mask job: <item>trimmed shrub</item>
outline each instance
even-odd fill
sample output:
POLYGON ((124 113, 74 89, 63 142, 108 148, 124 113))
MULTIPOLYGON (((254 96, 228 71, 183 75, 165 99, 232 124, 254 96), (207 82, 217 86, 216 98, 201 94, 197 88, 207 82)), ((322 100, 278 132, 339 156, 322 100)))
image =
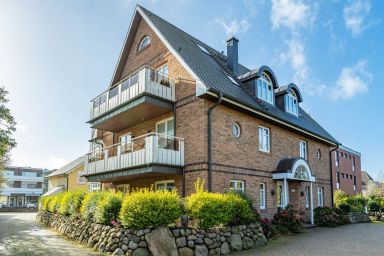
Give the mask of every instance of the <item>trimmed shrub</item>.
POLYGON ((348 205, 350 209, 349 210, 348 212, 364 212, 364 209, 367 204, 367 199, 361 195, 348 195, 340 190, 336 190, 334 194, 334 203, 335 207, 340 208, 340 207, 344 209, 344 210, 348 210, 348 207, 344 205, 348 205))
POLYGON ((273 218, 272 223, 275 227, 276 232, 280 233, 281 234, 285 234, 298 233, 302 228, 302 224, 304 220, 305 211, 296 209, 291 205, 288 205, 286 208, 275 214, 273 218))
POLYGON ((345 211, 340 210, 338 211, 337 209, 328 207, 317 207, 314 211, 315 217, 314 215, 315 222, 317 225, 327 227, 335 227, 348 223, 348 219, 344 212, 345 211))
POLYGON ((38 205, 38 209, 44 211, 48 211, 48 209, 49 201, 50 201, 52 197, 48 196, 43 196, 39 198, 38 205))
POLYGON ((81 206, 82 200, 84 197, 85 192, 80 191, 76 191, 74 192, 64 192, 62 196, 58 210, 58 214, 59 213, 66 216, 78 214, 81 206))
POLYGON ((347 203, 343 203, 339 205, 338 209, 339 209, 345 213, 347 213, 351 212, 351 208, 350 205, 346 204, 347 203))
MULTIPOLYGON (((253 200, 247 194, 242 191, 238 190, 232 190, 228 193, 231 194, 233 194, 238 196, 245 200, 248 204, 250 210, 251 209, 254 215, 250 216, 251 219, 247 222, 253 221, 260 222, 260 216, 257 210, 253 205, 253 200)), ((236 225, 236 223, 234 223, 232 224, 236 225)))
POLYGON ((64 194, 65 193, 59 193, 53 196, 50 196, 51 198, 48 203, 48 208, 46 209, 50 212, 54 213, 58 213, 59 208, 61 203, 62 198, 64 194))
POLYGON ((99 202, 96 207, 94 216, 97 223, 109 225, 111 225, 112 221, 117 221, 121 207, 122 199, 122 193, 108 192, 107 192, 103 198, 99 202))
POLYGON ((268 239, 271 239, 275 233, 275 232, 274 228, 270 219, 266 218, 262 218, 260 221, 261 227, 262 227, 264 236, 268 239))
POLYGON ((89 222, 95 222, 95 212, 98 202, 102 200, 105 195, 105 192, 102 192, 97 191, 93 192, 90 192, 85 195, 83 200, 82 203, 80 210, 81 217, 85 220, 89 222))
POLYGON ((180 216, 182 212, 181 204, 181 200, 176 191, 160 190, 154 191, 151 189, 140 189, 128 194, 123 200, 122 207, 120 213, 120 218, 121 222, 125 228, 133 228, 137 229, 144 228, 155 228, 162 225, 168 225, 176 222, 176 221, 180 216))
POLYGON ((186 203, 186 209, 190 217, 197 219, 200 227, 206 229, 221 225, 226 225, 244 223, 255 221, 255 216, 247 201, 237 194, 231 193, 224 194, 216 193, 210 193, 203 190, 204 185, 204 181, 200 183, 200 179, 196 181, 195 186, 196 193, 192 194, 185 199, 186 203))

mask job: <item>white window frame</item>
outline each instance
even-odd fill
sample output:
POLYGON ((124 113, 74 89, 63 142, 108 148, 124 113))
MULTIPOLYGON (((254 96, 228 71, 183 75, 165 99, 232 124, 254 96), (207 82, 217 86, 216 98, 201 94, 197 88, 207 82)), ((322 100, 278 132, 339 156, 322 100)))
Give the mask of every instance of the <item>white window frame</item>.
POLYGON ((129 193, 130 189, 130 184, 118 184, 116 187, 117 192, 128 193, 129 193))
POLYGON ((244 193, 245 193, 245 182, 242 180, 230 180, 230 190, 240 191, 244 193), (241 188, 239 190, 238 185, 241 184, 241 188), (234 186, 234 187, 231 186, 233 182, 234 186))
POLYGON ((260 126, 258 127, 259 137, 259 151, 267 153, 270 153, 270 129, 266 127, 260 126), (264 146, 265 144, 267 148, 264 148, 264 146), (266 140, 266 143, 263 142, 266 140))
POLYGON ((166 135, 174 136, 174 125, 172 128, 173 134, 168 134, 168 122, 175 119, 173 118, 175 117, 168 117, 170 118, 166 118, 156 123, 156 133, 157 133, 161 134, 158 132, 158 126, 163 123, 165 123, 165 133, 160 133, 164 135, 166 135))
POLYGON ((296 116, 298 116, 298 99, 296 93, 292 90, 290 90, 285 96, 285 108, 286 112, 292 114, 296 116))
POLYGON ((143 37, 140 42, 138 48, 138 52, 142 51, 143 50, 149 46, 151 42, 150 37, 147 35, 143 37))
POLYGON ((164 76, 169 77, 169 68, 167 63, 165 64, 164 64, 157 69, 157 70, 159 74, 164 76))
POLYGON ((241 135, 241 128, 239 124, 239 123, 236 122, 232 124, 232 135, 237 138, 239 138, 241 135))
MULTIPOLYGON (((289 204, 289 193, 287 193, 287 195, 288 199, 287 197, 288 202, 286 204, 285 201, 285 196, 284 185, 278 183, 277 186, 276 193, 281 193, 279 197, 280 198, 280 202, 278 202, 278 200, 277 201, 277 206, 280 207, 284 207, 284 206, 289 204)), ((287 192, 289 192, 289 187, 287 183, 287 192)), ((277 199, 279 199, 277 198, 275 198, 277 199)))
POLYGON ((324 205, 324 191, 323 187, 318 187, 317 190, 317 199, 318 207, 323 207, 324 205))
POLYGON ((175 180, 163 180, 159 181, 156 181, 155 184, 155 190, 159 190, 157 188, 158 184, 162 184, 164 185, 164 189, 167 189, 168 184, 173 183, 174 185, 174 189, 176 189, 176 187, 175 180))
POLYGON ((353 158, 352 156, 352 171, 355 171, 355 163, 356 165, 355 161, 356 161, 354 156, 353 158))
POLYGON ((100 191, 101 189, 101 182, 89 182, 88 185, 89 191, 100 191))
POLYGON ((77 174, 77 184, 81 185, 86 183, 86 182, 85 178, 80 175, 83 175, 83 172, 82 171, 78 171, 77 174))
POLYGON ((300 140, 299 143, 299 147, 300 157, 306 160, 308 159, 308 145, 306 141, 302 140, 300 140))
POLYGON ((272 105, 274 105, 274 91, 273 84, 271 79, 268 75, 263 72, 261 77, 258 78, 256 82, 256 84, 257 98, 258 98, 272 105))
POLYGON ((260 210, 265 210, 266 208, 266 184, 263 182, 262 181, 259 185, 259 202, 260 210))
POLYGON ((307 186, 305 188, 305 205, 306 209, 308 209, 310 205, 310 188, 311 187, 307 186))

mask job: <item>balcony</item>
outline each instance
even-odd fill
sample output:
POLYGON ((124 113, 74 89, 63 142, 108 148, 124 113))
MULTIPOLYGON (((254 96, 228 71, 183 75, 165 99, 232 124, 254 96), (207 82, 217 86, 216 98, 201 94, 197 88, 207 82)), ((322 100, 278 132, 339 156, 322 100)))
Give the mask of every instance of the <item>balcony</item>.
POLYGON ((1 191, 1 195, 6 196, 8 196, 18 194, 24 194, 28 196, 32 196, 41 195, 43 191, 43 189, 41 188, 21 188, 7 187, 3 187, 1 191))
POLYGON ((90 121, 91 127, 97 129, 115 132, 161 115, 173 110, 173 104, 175 100, 175 82, 167 76, 159 72, 144 66, 142 69, 128 77, 112 88, 106 91, 91 101, 90 121))
POLYGON ((11 181, 26 181, 39 182, 43 182, 43 177, 34 176, 18 175, 9 174, 5 172, 4 175, 5 179, 11 181))
POLYGON ((135 174, 152 173, 168 173, 175 174, 179 172, 184 164, 184 139, 155 133, 149 133, 126 142, 117 144, 98 150, 89 153, 87 156, 86 166, 84 175, 87 176, 88 181, 99 181, 109 179, 113 177, 118 177, 127 176, 135 174), (96 178, 91 176, 98 176, 96 178))

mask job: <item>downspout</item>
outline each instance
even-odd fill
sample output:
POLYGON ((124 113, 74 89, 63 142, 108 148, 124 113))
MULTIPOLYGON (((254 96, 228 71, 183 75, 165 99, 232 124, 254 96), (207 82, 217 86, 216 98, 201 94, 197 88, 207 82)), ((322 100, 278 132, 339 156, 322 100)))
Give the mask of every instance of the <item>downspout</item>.
POLYGON ((211 192, 212 192, 212 123, 211 125, 212 117, 212 113, 213 109, 217 107, 222 101, 223 93, 219 93, 219 97, 218 101, 211 106, 208 110, 208 128, 207 132, 208 138, 208 191, 211 192))
POLYGON ((330 159, 329 163, 330 165, 331 184, 331 207, 335 206, 334 205, 334 197, 333 180, 333 169, 332 156, 332 152, 338 149, 339 147, 338 143, 337 146, 331 150, 330 151, 329 155, 330 159))

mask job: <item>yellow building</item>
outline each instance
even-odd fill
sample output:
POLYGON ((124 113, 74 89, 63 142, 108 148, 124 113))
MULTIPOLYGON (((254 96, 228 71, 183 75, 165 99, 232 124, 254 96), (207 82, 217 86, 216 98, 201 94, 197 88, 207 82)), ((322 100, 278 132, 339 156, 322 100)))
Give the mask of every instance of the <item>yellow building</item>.
POLYGON ((48 180, 48 192, 44 195, 49 195, 57 193, 61 191, 76 191, 80 190, 83 191, 96 190, 101 186, 98 184, 94 184, 94 182, 87 182, 85 178, 82 176, 85 166, 85 156, 82 156, 67 164, 59 169, 56 170, 47 176, 48 180))

